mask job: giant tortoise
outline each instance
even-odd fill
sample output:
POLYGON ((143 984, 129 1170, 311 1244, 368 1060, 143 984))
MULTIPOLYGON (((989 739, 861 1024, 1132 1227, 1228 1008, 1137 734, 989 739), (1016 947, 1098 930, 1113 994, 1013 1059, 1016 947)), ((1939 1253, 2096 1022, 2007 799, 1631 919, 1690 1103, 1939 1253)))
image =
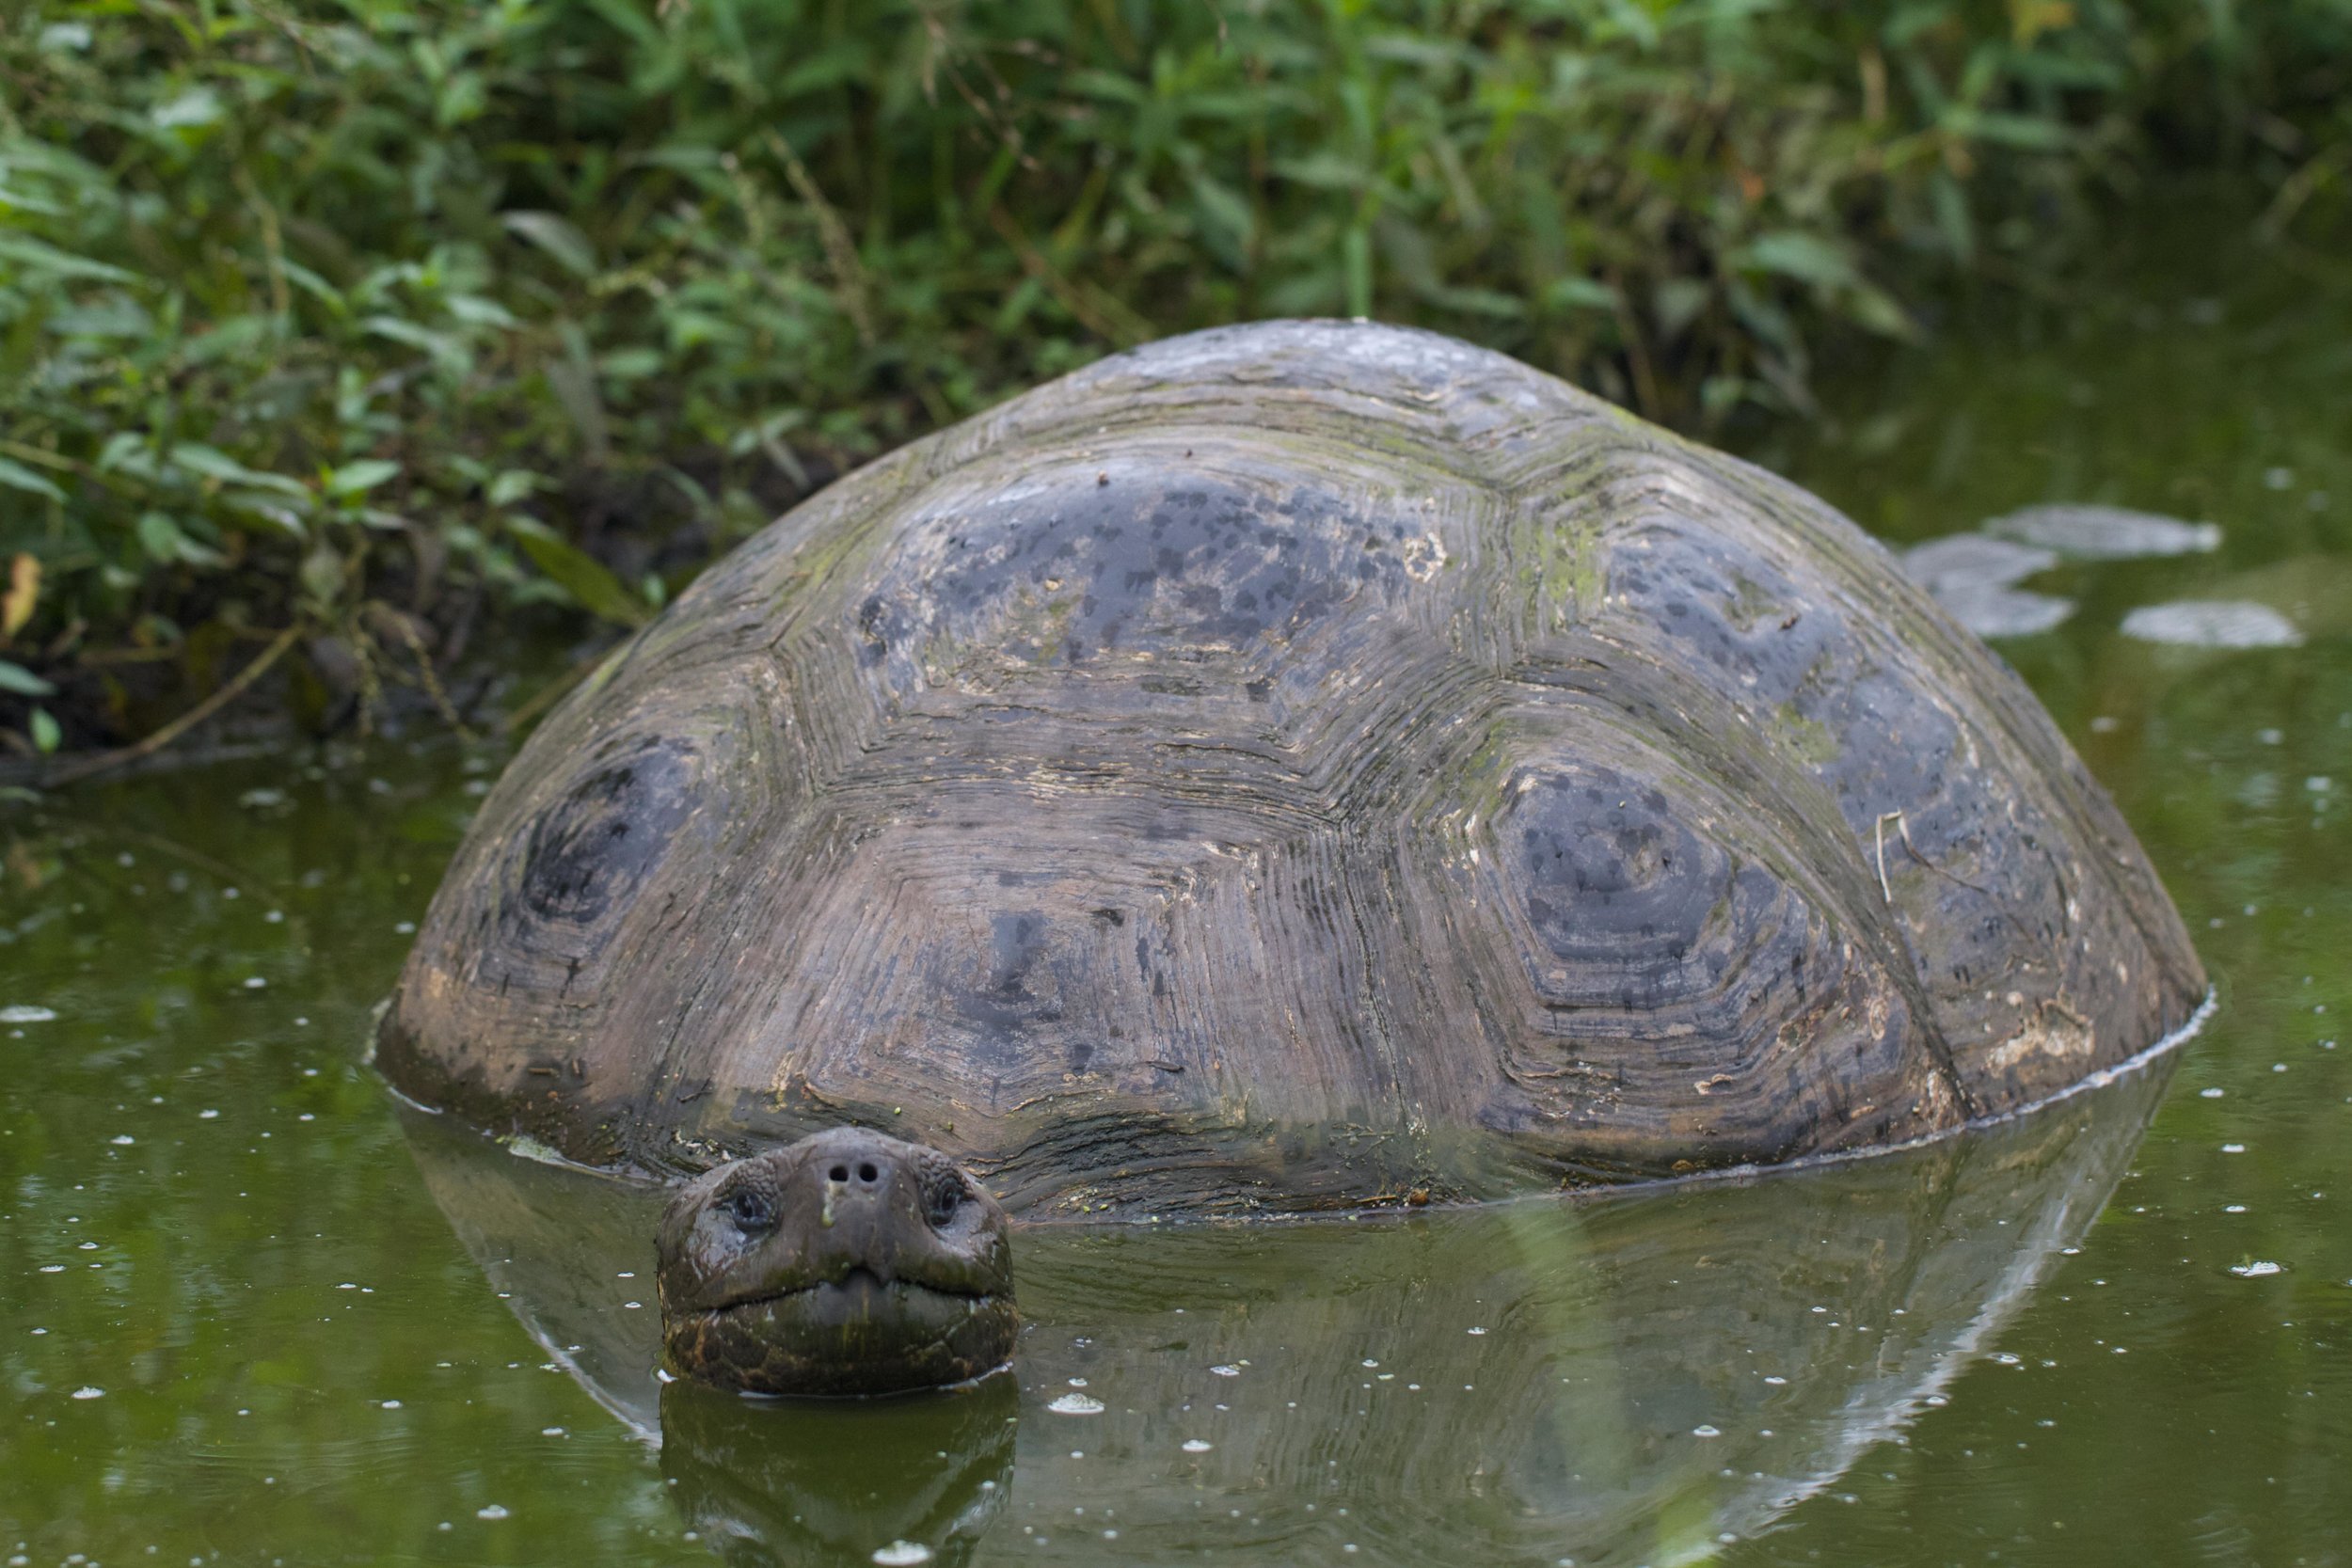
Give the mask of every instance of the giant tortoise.
POLYGON ((1015 1334, 1006 1217, 1170 1221, 1470 1201, 1891 1147, 2041 1102, 2150 1048, 2192 1018, 2206 986, 2185 929, 2131 832, 2023 684, 1825 503, 1501 356, 1416 330, 1307 321, 1214 329, 1111 357, 878 461, 806 501, 727 557, 613 656, 532 736, 485 803, 433 904, 379 1032, 377 1062, 410 1098, 589 1163, 686 1178, 660 1235, 667 1356, 678 1370, 757 1392, 858 1392, 956 1382, 1002 1364, 1015 1334))

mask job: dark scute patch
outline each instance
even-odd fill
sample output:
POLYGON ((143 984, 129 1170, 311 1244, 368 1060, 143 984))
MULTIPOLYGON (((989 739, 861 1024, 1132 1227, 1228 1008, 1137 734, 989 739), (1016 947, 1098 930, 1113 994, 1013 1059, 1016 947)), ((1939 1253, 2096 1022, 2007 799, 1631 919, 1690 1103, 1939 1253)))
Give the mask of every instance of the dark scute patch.
MULTIPOLYGON (((1076 483, 994 502, 956 519, 944 560, 914 578, 912 567, 893 570, 857 611, 857 634, 866 644, 897 651, 930 629, 1017 659, 1081 664, 1119 651, 1145 650, 1178 655, 1205 647, 1239 647, 1273 639, 1286 642, 1360 594, 1393 601, 1411 586, 1400 556, 1389 551, 1359 572, 1354 543, 1367 526, 1337 496, 1304 488, 1261 490, 1219 481, 1113 475, 1102 484, 1089 473, 1076 483)), ((1206 689, 1169 679, 1161 689, 1189 696, 1206 689)))
POLYGON ((1040 913, 998 913, 992 921, 993 964, 991 990, 997 997, 1009 1001, 1025 1000, 1030 995, 1024 979, 1041 952, 1046 921, 1040 913))
POLYGON ((693 808, 691 755, 668 743, 654 741, 597 768, 541 811, 520 841, 519 905, 542 924, 594 925, 617 904, 625 903, 660 861, 677 829, 693 808))
POLYGON ((1052 923, 1042 912, 1001 911, 992 916, 986 951, 975 952, 951 937, 936 949, 938 990, 949 999, 954 1013, 975 1029, 979 1054, 993 1062, 1018 1058, 1033 1030, 1059 1025, 1065 1015, 1061 976, 1056 973, 1051 946, 1052 923))
POLYGON ((1677 961, 1697 942, 1708 916, 1723 895, 1722 864, 1677 816, 1660 790, 1605 770, 1578 778, 1545 777, 1516 798, 1504 835, 1528 920, 1555 958, 1572 962, 1620 962, 1643 955, 1677 961))

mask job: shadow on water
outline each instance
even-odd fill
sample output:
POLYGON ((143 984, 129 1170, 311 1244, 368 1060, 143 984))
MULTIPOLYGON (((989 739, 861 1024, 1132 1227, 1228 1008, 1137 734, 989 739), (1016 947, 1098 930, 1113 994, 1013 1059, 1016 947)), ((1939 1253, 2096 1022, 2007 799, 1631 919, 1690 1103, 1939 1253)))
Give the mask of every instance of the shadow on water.
POLYGON ((662 1449, 661 1465, 685 1521, 733 1563, 846 1563, 1045 1558, 1148 1562, 1245 1547, 1264 1560, 1356 1551, 1355 1561, 1426 1562, 1471 1551, 1505 1560, 1661 1564, 1708 1556, 1836 1481, 1865 1449, 1890 1439, 1995 1339, 2052 1258, 2079 1240, 2122 1175, 2172 1068, 2169 1054, 2145 1070, 2010 1125, 1895 1155, 1796 1174, 1361 1223, 1025 1231, 1018 1243, 1026 1332, 1015 1370, 952 1395, 862 1405, 760 1403, 660 1381, 650 1242, 659 1193, 528 1160, 434 1117, 409 1117, 410 1142, 432 1194, 518 1319, 608 1411, 662 1449))

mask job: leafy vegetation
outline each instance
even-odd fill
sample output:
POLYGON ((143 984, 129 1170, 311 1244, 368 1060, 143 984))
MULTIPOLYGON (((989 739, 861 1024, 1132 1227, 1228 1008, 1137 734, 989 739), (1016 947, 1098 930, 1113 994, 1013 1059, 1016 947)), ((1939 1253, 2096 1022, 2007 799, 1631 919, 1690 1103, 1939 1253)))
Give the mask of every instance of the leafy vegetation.
POLYGON ((1948 280, 2032 281, 2062 263, 2090 201, 2160 166, 2226 160, 2266 182, 2275 230, 2322 222, 2352 178, 2352 0, 29 0, 0 24, 0 740, 39 751, 146 735, 274 663, 299 714, 320 726, 373 713, 389 682, 449 713, 439 680, 482 613, 545 608, 638 622, 703 562, 831 472, 1117 346, 1215 322, 1284 313, 1377 314, 1486 341, 1663 419, 1704 425, 1742 407, 1804 411, 1815 356, 1844 334, 1912 337, 1921 301, 1948 280))

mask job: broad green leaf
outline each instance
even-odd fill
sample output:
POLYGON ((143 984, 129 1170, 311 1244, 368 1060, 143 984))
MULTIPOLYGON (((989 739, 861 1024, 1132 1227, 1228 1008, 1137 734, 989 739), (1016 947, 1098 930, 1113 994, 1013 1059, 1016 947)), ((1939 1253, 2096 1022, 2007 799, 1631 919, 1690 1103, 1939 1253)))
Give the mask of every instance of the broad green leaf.
POLYGON ((1712 289, 1705 279, 1686 277, 1668 278, 1657 286, 1653 295, 1653 309, 1661 332, 1668 338, 1677 337, 1706 309, 1712 297, 1712 289))
POLYGON ((141 515, 137 521, 136 531, 142 546, 152 561, 167 563, 178 561, 184 537, 175 520, 166 514, 151 511, 141 515))
POLYGON ((297 571, 298 580, 305 591, 322 604, 331 605, 341 596, 344 577, 344 563, 341 555, 323 539, 303 560, 297 571))
POLYGON ((486 499, 491 505, 502 508, 523 499, 541 487, 543 480, 537 473, 524 469, 509 469, 499 472, 487 486, 486 499))
POLYGON ((474 294, 452 294, 445 302, 452 316, 469 325, 502 327, 512 328, 520 325, 519 320, 506 308, 493 300, 474 294))
POLYGON ((28 728, 31 738, 38 752, 44 755, 53 754, 61 743, 62 732, 57 721, 44 708, 37 707, 31 711, 28 728))
POLYGON ((582 278, 593 277, 598 268, 593 243, 575 226, 555 213, 521 210, 501 214, 501 221, 512 233, 543 250, 566 270, 582 278))
POLYGON ((610 570, 535 519, 513 517, 507 521, 508 530, 544 575, 564 588, 580 605, 602 618, 626 626, 640 626, 648 617, 645 604, 627 591, 610 570))
POLYGON ((398 317, 379 314, 364 318, 360 325, 368 333, 424 350, 447 370, 462 371, 470 359, 463 345, 448 335, 398 317))
POLYGON ((308 501, 310 494, 301 483, 284 475, 252 469, 208 444, 183 441, 171 447, 167 459, 173 467, 218 482, 268 490, 308 501))
POLYGON ((156 127, 167 130, 211 125, 222 117, 223 107, 219 95, 211 87, 199 86, 191 88, 155 106, 151 112, 151 119, 156 127))
POLYGON ((1428 291, 1425 296, 1432 303, 1445 309, 1502 320, 1515 320, 1526 315, 1526 303, 1517 296, 1499 290, 1470 287, 1441 287, 1428 291))
POLYGON ((1543 296, 1545 305, 1555 309, 1589 309, 1613 311, 1618 302, 1615 291, 1598 280, 1582 277, 1564 277, 1546 286, 1543 296))
POLYGON ((1740 269, 1773 273, 1822 287, 1846 287, 1860 281, 1851 261, 1840 245, 1820 236, 1799 230, 1782 230, 1758 236, 1735 253, 1733 261, 1740 269))
POLYGON ((54 685, 12 661, 0 658, 0 689, 22 696, 40 698, 53 695, 56 689, 54 685))
POLYGON ((1915 341, 1918 336, 1917 326, 1894 298, 1873 285, 1862 282, 1851 290, 1844 302, 1849 314, 1863 326, 1881 335, 1903 341, 1915 341))
POLYGON ((307 508, 292 504, 287 498, 278 495, 231 489, 225 492, 218 498, 221 503, 242 514, 266 523, 298 540, 308 536, 303 513, 307 508))
POLYGON ((399 463, 379 459, 361 459, 334 468, 325 477, 325 487, 329 494, 342 499, 361 494, 396 477, 402 470, 399 463))
POLYGON ((139 276, 119 267, 78 256, 35 238, 20 234, 0 234, 0 260, 12 261, 28 269, 58 277, 130 284, 141 281, 139 276))
POLYGON ((58 501, 65 500, 65 493, 57 484, 35 470, 12 460, 0 457, 0 485, 29 492, 58 501))

